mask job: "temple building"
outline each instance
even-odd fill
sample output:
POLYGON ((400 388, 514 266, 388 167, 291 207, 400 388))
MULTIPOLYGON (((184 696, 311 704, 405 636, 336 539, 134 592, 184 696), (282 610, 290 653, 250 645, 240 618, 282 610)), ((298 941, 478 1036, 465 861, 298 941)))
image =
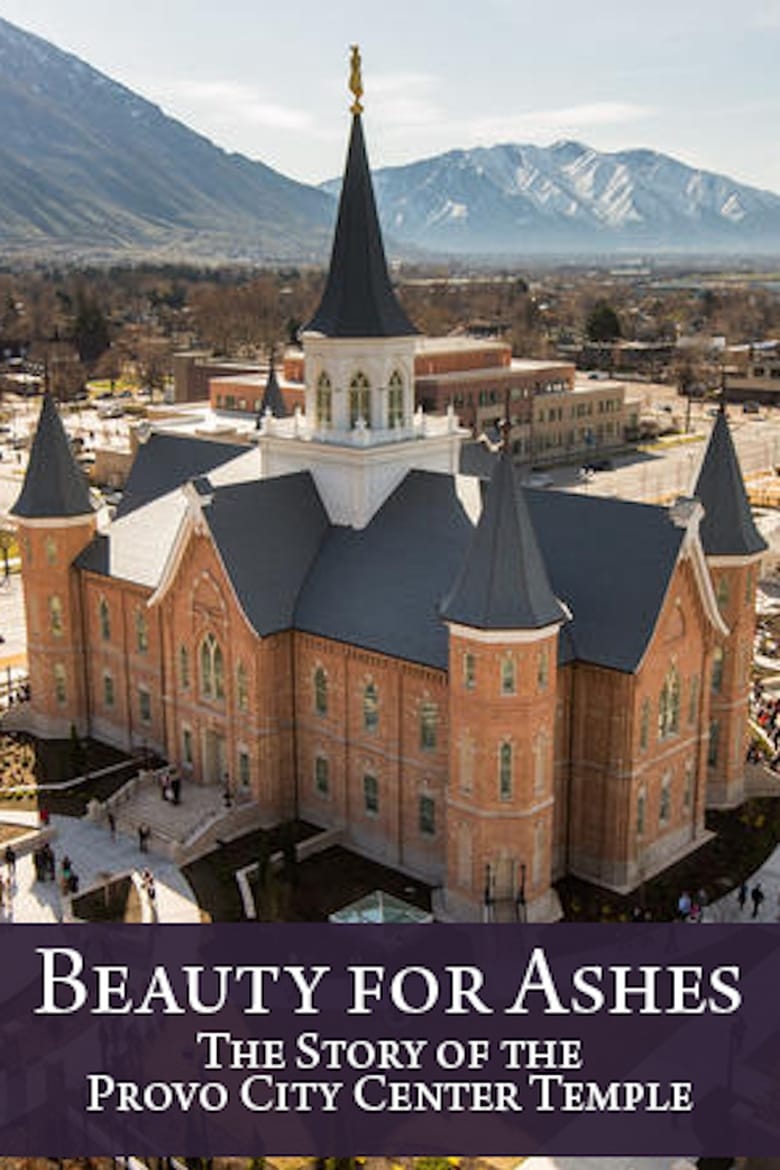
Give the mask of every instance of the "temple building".
POLYGON ((436 913, 443 918, 511 917, 520 899, 530 920, 551 920, 560 913, 553 883, 567 873, 624 892, 702 844, 706 806, 735 806, 742 798, 757 564, 765 545, 754 527, 725 412, 717 417, 693 495, 668 508, 521 486, 506 445, 484 475, 469 474, 464 432, 453 411, 431 417, 413 406, 416 328, 400 307, 388 273, 364 141, 360 86, 356 86, 348 153, 327 285, 303 334, 306 410, 287 413, 277 385, 268 386, 254 444, 242 447, 154 433, 141 445, 115 518, 100 530, 53 401, 45 396, 23 488, 15 506, 24 574, 33 717, 41 735, 87 734, 129 750, 145 745, 181 767, 185 785, 232 785, 252 796, 268 826, 293 816, 341 829, 347 847, 437 886, 436 913))

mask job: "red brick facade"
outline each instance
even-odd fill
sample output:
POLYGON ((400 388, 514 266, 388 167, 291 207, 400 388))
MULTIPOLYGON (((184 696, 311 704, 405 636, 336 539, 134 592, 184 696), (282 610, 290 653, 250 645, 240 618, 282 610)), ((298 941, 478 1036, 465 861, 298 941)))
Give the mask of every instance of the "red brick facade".
POLYGON ((558 630, 483 635, 457 626, 451 629, 449 673, 295 631, 259 638, 243 614, 209 534, 192 524, 157 596, 137 585, 71 568, 73 559, 94 533, 93 521, 20 524, 28 616, 30 671, 35 708, 46 734, 67 734, 71 726, 123 747, 154 749, 180 765, 186 782, 249 788, 270 825, 295 814, 325 827, 339 827, 354 850, 442 887, 444 911, 460 918, 519 914, 522 893, 529 918, 552 915, 551 882, 568 872, 626 891, 701 842, 706 801, 735 803, 740 797, 756 570, 753 563, 713 566, 714 586, 731 633, 725 639, 712 623, 693 555, 682 555, 670 582, 658 622, 638 671, 632 674, 575 661, 558 668, 558 630), (713 667, 720 646, 725 652, 713 686, 713 667), (709 736, 713 722, 720 724, 716 751, 709 736))

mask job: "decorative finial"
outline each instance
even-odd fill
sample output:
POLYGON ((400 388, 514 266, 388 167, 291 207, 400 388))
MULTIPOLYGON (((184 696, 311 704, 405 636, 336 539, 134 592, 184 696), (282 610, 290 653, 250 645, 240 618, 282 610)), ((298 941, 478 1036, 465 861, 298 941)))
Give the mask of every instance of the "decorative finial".
POLYGON ((350 71, 349 88, 355 99, 351 107, 351 114, 358 115, 363 112, 363 106, 360 99, 363 97, 362 66, 361 57, 358 45, 351 45, 350 71))

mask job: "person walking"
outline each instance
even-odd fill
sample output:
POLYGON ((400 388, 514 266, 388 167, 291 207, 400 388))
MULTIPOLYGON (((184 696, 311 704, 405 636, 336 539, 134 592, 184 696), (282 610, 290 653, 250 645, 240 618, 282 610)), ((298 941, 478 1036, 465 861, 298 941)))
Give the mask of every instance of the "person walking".
POLYGON ((744 911, 748 896, 748 888, 747 884, 744 880, 740 886, 738 897, 738 901, 740 912, 744 911))
POLYGON ((761 905, 764 900, 765 896, 760 882, 757 882, 751 892, 751 898, 753 905, 752 919, 756 919, 758 917, 761 905))
POLYGON ((115 840, 116 832, 116 820, 113 812, 109 811, 107 814, 107 821, 111 839, 113 841, 115 840))
POLYGON ((9 879, 15 875, 16 863, 16 855, 10 843, 5 850, 4 858, 8 872, 9 879))

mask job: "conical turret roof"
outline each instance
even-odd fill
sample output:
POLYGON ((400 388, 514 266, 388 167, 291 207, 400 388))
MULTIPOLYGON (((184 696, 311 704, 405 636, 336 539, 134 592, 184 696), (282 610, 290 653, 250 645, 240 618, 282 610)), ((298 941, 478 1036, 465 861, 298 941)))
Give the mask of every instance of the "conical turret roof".
POLYGON ((87 515, 93 512, 86 478, 76 462, 57 408, 49 392, 44 395, 22 490, 10 514, 22 519, 53 519, 87 515))
POLYGON ((762 552, 767 546, 754 524, 738 459, 728 424, 725 408, 721 407, 715 421, 699 474, 694 494, 703 504, 705 513, 700 529, 703 548, 707 556, 744 556, 762 552))
POLYGON ((268 409, 275 418, 282 418, 287 417, 288 413, 276 374, 275 363, 272 356, 268 376, 259 414, 264 415, 268 409))
POLYGON ((464 563, 452 590, 442 604, 441 615, 445 620, 476 628, 502 630, 540 628, 564 621, 567 616, 552 590, 521 487, 517 482, 509 452, 502 452, 491 479, 485 504, 472 538, 464 563))
POLYGON ((354 113, 331 258, 325 291, 318 309, 303 331, 335 338, 410 336, 418 332, 398 302, 389 277, 368 162, 360 113, 354 113))

